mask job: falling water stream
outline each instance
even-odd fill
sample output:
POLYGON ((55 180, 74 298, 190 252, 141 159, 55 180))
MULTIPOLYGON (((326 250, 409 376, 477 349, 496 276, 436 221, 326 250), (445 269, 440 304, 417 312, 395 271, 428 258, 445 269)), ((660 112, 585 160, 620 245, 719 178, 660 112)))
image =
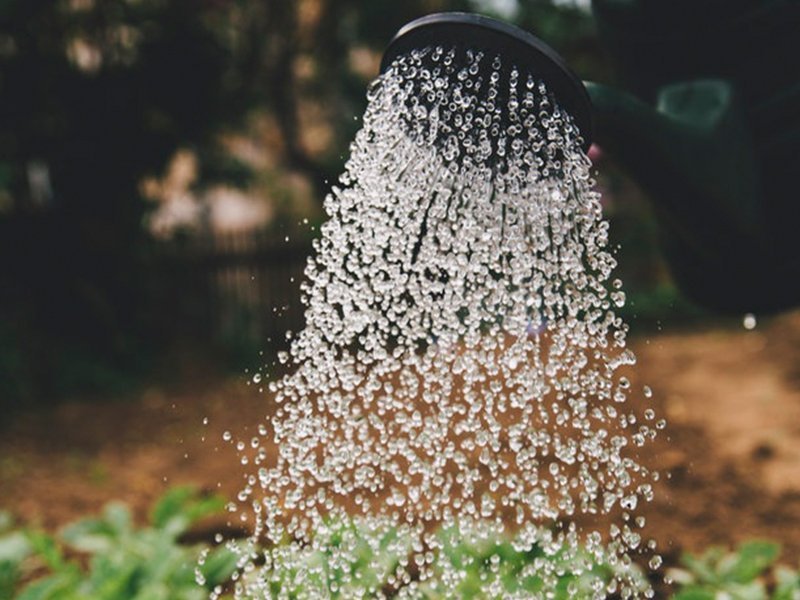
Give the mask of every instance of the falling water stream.
MULTIPOLYGON (((519 577, 534 576, 544 582, 537 597, 554 597, 556 582, 565 569, 582 576, 573 597, 651 597, 653 592, 635 576, 631 558, 644 552, 652 563, 660 562, 637 511, 651 498, 658 475, 639 462, 638 453, 663 426, 649 407, 640 417, 625 404, 634 391, 623 371, 636 360, 626 343, 627 326, 615 311, 626 302, 621 282, 611 278, 616 263, 608 246, 608 229, 578 129, 541 82, 490 54, 456 48, 431 47, 399 57, 368 90, 369 103, 342 177, 324 203, 328 216, 307 267, 303 289, 306 324, 280 359, 290 367, 288 375, 270 384, 270 416, 249 449, 252 472, 233 509, 255 526, 251 539, 236 546, 241 558, 236 584, 238 597, 457 597, 465 566, 447 558, 445 535, 476 542, 498 536, 513 540, 514 549, 541 553, 519 577), (351 565, 366 559, 377 577, 359 579, 351 565), (612 565, 610 579, 589 571, 594 563, 612 565), (334 583, 323 575, 337 569, 345 575, 334 583)), ((530 592, 513 595, 487 577, 484 597, 532 597, 530 592)))

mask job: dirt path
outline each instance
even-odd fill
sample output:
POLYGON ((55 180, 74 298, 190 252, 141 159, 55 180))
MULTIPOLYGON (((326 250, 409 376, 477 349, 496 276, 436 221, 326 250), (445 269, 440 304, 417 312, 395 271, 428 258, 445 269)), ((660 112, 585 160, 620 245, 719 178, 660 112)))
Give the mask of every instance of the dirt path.
POLYGON ((750 332, 743 329, 718 329, 697 333, 656 336, 636 344, 639 377, 653 386, 655 398, 668 418, 669 443, 656 446, 654 461, 671 474, 650 510, 652 531, 674 551, 680 548, 698 549, 713 543, 731 544, 747 538, 767 537, 784 543, 784 560, 796 564, 800 561, 800 313, 792 313, 773 319, 750 332))
MULTIPOLYGON (((635 339, 632 344, 639 358, 635 386, 650 385, 654 391, 653 401, 670 423, 651 450, 650 460, 670 475, 663 478, 655 501, 648 508, 648 524, 668 559, 675 560, 680 549, 698 549, 712 543, 731 543, 751 537, 768 537, 783 542, 785 561, 800 562, 800 311, 761 323, 753 332, 734 326, 690 333, 666 333, 635 339)), ((230 382, 197 392, 167 393, 152 388, 133 402, 73 403, 39 415, 31 414, 18 418, 0 438, 0 508, 10 510, 25 521, 51 528, 100 509, 106 501, 117 498, 131 503, 142 518, 153 499, 170 485, 189 482, 233 496, 240 487, 241 475, 233 447, 221 439, 223 431, 230 430, 247 442, 266 413, 265 399, 243 382, 230 382)))

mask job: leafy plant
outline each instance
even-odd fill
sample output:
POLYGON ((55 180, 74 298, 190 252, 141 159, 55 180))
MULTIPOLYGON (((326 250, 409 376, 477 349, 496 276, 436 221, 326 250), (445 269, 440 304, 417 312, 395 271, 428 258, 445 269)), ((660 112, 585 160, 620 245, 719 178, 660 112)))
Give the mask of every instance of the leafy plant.
MULTIPOLYGON (((483 598, 483 590, 492 585, 504 597, 539 597, 546 591, 551 591, 555 594, 549 597, 559 600, 594 597, 593 585, 599 583, 608 584, 614 574, 621 571, 622 567, 614 568, 598 561, 585 549, 569 555, 562 551, 549 555, 541 545, 535 545, 521 549, 511 539, 498 537, 484 537, 478 540, 464 540, 455 529, 446 529, 439 533, 442 541, 442 559, 451 566, 465 575, 457 588, 458 598, 483 598), (543 575, 544 570, 552 573, 549 577, 543 575), (544 563, 548 564, 547 569, 542 568, 544 563)), ((636 567, 628 567, 625 572, 629 580, 642 590, 647 586, 644 577, 636 567)), ((444 598, 434 581, 423 587, 424 597, 432 599, 444 598)))
POLYGON ((0 511, 0 598, 11 598, 21 574, 21 564, 32 552, 31 546, 27 538, 22 532, 13 530, 13 519, 9 513, 0 511))
MULTIPOLYGON (((611 566, 597 563, 588 551, 549 554, 539 544, 522 550, 509 538, 485 534, 473 535, 453 527, 439 530, 439 559, 434 565, 433 578, 417 581, 414 555, 420 555, 412 535, 390 527, 378 534, 359 521, 331 520, 318 530, 311 548, 294 542, 269 549, 270 570, 263 574, 271 597, 295 599, 324 597, 329 598, 373 597, 380 594, 434 600, 450 597, 467 598, 484 598, 487 588, 492 590, 492 597, 540 597, 546 592, 555 591, 554 600, 592 597, 597 594, 593 585, 609 583, 616 572, 611 566), (454 590, 452 579, 457 572, 458 581, 454 590), (550 577, 542 576, 543 571, 550 573, 550 577)), ((627 567, 627 578, 643 590, 647 583, 637 567, 627 567)))
POLYGON ((33 554, 49 569, 49 574, 25 585, 16 600, 204 600, 215 586, 224 584, 235 569, 236 556, 223 546, 209 550, 179 544, 179 537, 197 520, 221 510, 223 503, 220 498, 200 496, 193 488, 179 487, 168 491, 153 508, 149 526, 140 528, 134 526, 129 509, 121 503, 110 503, 99 517, 82 520, 65 527, 57 538, 38 531, 29 532, 24 536, 33 554), (67 556, 65 548, 89 555, 88 567, 67 556), (202 552, 203 560, 198 564, 202 552))
POLYGON ((800 574, 795 570, 779 566, 774 571, 776 587, 772 597, 773 600, 800 600, 800 574))
MULTIPOLYGON (((136 528, 128 508, 119 502, 107 505, 100 516, 71 523, 57 535, 16 529, 10 514, 0 511, 0 598, 12 598, 21 580, 44 565, 48 573, 23 585, 15 600, 205 600, 214 589, 218 595, 236 570, 238 554, 224 546, 183 545, 179 539, 195 522, 224 508, 221 498, 201 495, 191 487, 176 487, 167 492, 152 508, 148 526, 136 528)), ((597 561, 588 551, 549 554, 540 546, 517 546, 511 538, 465 535, 454 527, 438 531, 441 552, 432 580, 414 582, 396 578, 401 566, 408 568, 414 540, 391 527, 379 535, 358 520, 331 520, 318 530, 313 548, 291 543, 270 549, 273 567, 268 575, 269 590, 273 597, 290 598, 375 596, 408 586, 414 597, 435 600, 445 597, 437 576, 444 567, 462 574, 456 590, 458 598, 481 598, 489 586, 501 597, 540 597, 546 589, 555 600, 594 597, 597 583, 608 583, 625 568, 625 577, 635 585, 647 586, 643 574, 636 567, 614 567, 597 561), (542 575, 544 570, 553 574, 551 579, 542 575)), ((733 553, 715 546, 698 556, 687 554, 682 557, 682 568, 668 571, 677 588, 672 600, 800 600, 800 572, 776 564, 781 546, 767 541, 750 541, 739 546, 733 553)))
POLYGON ((780 545, 766 541, 750 541, 740 545, 735 552, 728 552, 718 547, 712 547, 699 556, 687 554, 682 557, 683 569, 670 569, 669 575, 679 587, 673 600, 773 600, 800 600, 800 574, 783 566, 772 569, 780 553, 780 545), (767 581, 775 581, 774 589, 770 596, 767 581))
POLYGON ((321 597, 347 598, 357 596, 364 592, 374 596, 389 584, 389 578, 401 561, 409 555, 412 539, 402 535, 394 528, 389 528, 377 537, 367 534, 364 524, 356 520, 330 520, 316 534, 315 547, 325 550, 305 548, 294 545, 288 545, 273 549, 271 553, 275 566, 269 576, 271 594, 275 597, 298 598, 321 597), (301 582, 298 575, 301 571, 306 575, 301 582))

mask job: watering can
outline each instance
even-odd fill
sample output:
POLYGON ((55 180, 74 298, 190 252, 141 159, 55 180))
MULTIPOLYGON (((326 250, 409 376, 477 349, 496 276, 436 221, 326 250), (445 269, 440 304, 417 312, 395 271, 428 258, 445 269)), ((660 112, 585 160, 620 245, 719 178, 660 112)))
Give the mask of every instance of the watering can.
POLYGON ((800 305, 800 251, 798 221, 800 208, 800 2, 792 0, 592 0, 598 30, 625 80, 626 91, 592 83, 585 84, 593 104, 594 142, 624 166, 655 202, 664 251, 679 287, 700 304, 720 311, 767 312, 800 305))
POLYGON ((626 91, 595 83, 582 84, 554 51, 530 33, 499 21, 467 13, 440 13, 415 20, 401 29, 386 49, 381 70, 403 53, 435 44, 464 44, 508 56, 543 79, 575 120, 587 144, 593 140, 625 166, 655 202, 664 251, 676 280, 687 295, 706 307, 728 312, 770 312, 800 304, 800 249, 796 219, 800 198, 795 181, 800 163, 800 0, 593 0, 593 8, 600 33, 628 82, 626 91))

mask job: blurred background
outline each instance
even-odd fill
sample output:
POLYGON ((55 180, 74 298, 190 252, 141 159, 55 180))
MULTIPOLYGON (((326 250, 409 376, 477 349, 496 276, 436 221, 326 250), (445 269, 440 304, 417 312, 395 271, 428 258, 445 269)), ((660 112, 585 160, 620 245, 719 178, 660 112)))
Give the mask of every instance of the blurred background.
MULTIPOLYGON (((305 0, 294 2, 144 0, 118 1, 71 0, 40 2, 7 0, 0 10, 0 393, 5 410, 55 402, 66 396, 124 391, 153 376, 182 379, 199 371, 241 369, 261 351, 272 353, 285 342, 284 331, 302 325, 297 290, 310 242, 322 218, 322 200, 341 169, 365 105, 365 87, 377 74, 382 50, 400 26, 416 16, 439 10, 477 10, 511 20, 537 33, 560 51, 582 78, 608 81, 614 78, 595 33, 588 3, 500 0, 381 2, 350 0, 305 0)), ((602 169, 609 215, 614 219, 621 266, 631 294, 646 293, 637 304, 650 316, 676 299, 653 248, 653 222, 636 192, 607 169, 602 169)))
MULTIPOLYGON (((312 241, 323 219, 322 200, 342 168, 365 106, 367 85, 377 74, 382 51, 400 25, 434 11, 468 10, 500 17, 534 32, 557 50, 581 78, 613 84, 619 79, 598 37, 588 1, 567 0, 0 0, 0 506, 52 528, 117 496, 142 507, 175 480, 235 490, 239 482, 220 434, 225 429, 253 430, 265 412, 253 375, 275 376, 275 353, 287 345, 285 332, 303 327, 298 288, 312 241)), ((715 315, 686 301, 674 284, 658 250, 658 230, 650 201, 621 168, 596 148, 592 151, 628 300, 625 310, 640 359, 640 379, 656 390, 656 401, 674 425, 672 445, 657 454, 661 465, 675 473, 657 511, 671 516, 662 527, 678 548, 759 535, 781 538, 796 558, 800 525, 800 431, 800 374, 796 366, 800 319, 792 312, 767 320, 715 315)))

